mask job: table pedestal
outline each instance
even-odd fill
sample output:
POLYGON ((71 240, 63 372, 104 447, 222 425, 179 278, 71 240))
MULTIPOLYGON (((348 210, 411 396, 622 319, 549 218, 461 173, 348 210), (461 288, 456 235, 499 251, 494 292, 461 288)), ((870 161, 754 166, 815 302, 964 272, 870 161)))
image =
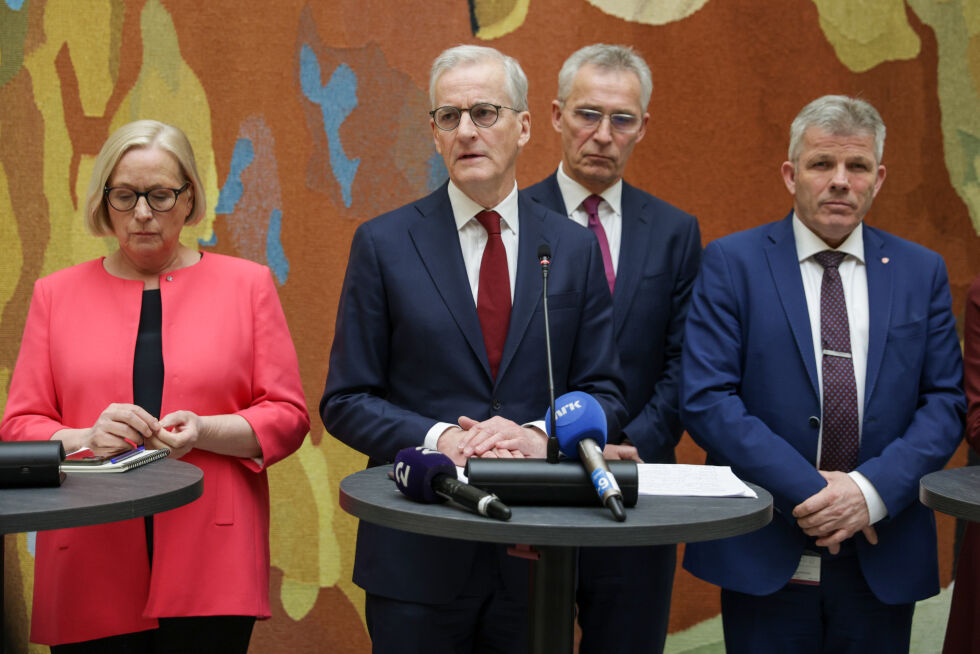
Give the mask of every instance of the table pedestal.
POLYGON ((557 546, 541 546, 533 548, 540 556, 532 564, 532 579, 529 600, 529 654, 548 654, 552 652, 571 652, 574 646, 575 590, 575 579, 577 548, 557 546))

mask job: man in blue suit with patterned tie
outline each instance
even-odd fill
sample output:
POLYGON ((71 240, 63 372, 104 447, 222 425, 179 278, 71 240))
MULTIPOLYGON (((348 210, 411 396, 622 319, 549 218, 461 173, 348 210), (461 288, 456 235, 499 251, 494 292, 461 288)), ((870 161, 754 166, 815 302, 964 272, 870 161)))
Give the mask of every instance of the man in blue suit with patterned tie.
MULTIPOLYGON (((594 231, 603 254, 607 281, 613 294, 616 349, 623 369, 629 418, 618 440, 611 440, 605 451, 606 458, 637 458, 647 462, 675 463, 674 448, 683 432, 677 409, 683 330, 692 285, 700 263, 700 235, 696 218, 623 181, 623 171, 636 144, 644 137, 649 116, 647 108, 652 92, 652 77, 647 64, 629 47, 596 43, 571 54, 558 75, 558 97, 552 104, 552 125, 562 136, 562 157, 557 172, 525 191, 531 198, 594 231)), ((662 652, 668 628, 672 584, 676 563, 676 545, 580 549, 577 595, 578 620, 582 630, 580 654, 611 652, 662 652)))
POLYGON ((944 262, 937 253, 862 223, 886 176, 882 160, 885 127, 877 111, 867 102, 843 96, 823 96, 805 107, 791 125, 789 159, 782 165, 783 179, 794 200, 793 212, 782 220, 720 239, 706 246, 689 313, 682 365, 681 417, 690 434, 707 450, 709 463, 730 465, 739 476, 772 492, 776 512, 769 526, 744 536, 688 545, 684 563, 690 573, 722 587, 722 615, 727 652, 859 653, 908 651, 914 602, 939 592, 934 514, 918 502, 918 482, 923 474, 942 468, 957 446, 963 429, 962 362, 944 262))
MULTIPOLYGON (((443 156, 451 180, 433 194, 362 224, 355 233, 340 301, 328 376, 320 408, 325 427, 335 437, 368 456, 373 466, 392 462, 400 449, 425 444, 463 465, 469 456, 544 457, 547 449, 542 420, 549 403, 538 247, 546 243, 554 255, 548 283, 555 393, 580 390, 592 394, 604 408, 610 433, 616 435, 625 416, 613 335, 612 307, 598 244, 589 232, 517 193, 516 157, 530 137, 526 78, 515 60, 486 47, 460 46, 441 53, 430 74, 431 129, 436 149, 443 156)), ((375 652, 523 652, 526 647, 528 562, 508 556, 503 546, 411 534, 361 522, 358 537, 353 580, 366 591, 366 619, 375 652)))

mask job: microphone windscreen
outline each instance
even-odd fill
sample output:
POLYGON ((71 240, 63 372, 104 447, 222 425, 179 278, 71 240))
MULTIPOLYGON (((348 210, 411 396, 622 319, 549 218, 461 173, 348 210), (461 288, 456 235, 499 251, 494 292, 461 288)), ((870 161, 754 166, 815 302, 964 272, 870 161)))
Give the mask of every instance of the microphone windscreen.
POLYGON ((440 452, 422 447, 411 447, 400 450, 396 456, 394 464, 394 477, 397 488, 404 494, 413 500, 425 503, 435 503, 445 501, 443 497, 439 496, 433 489, 433 480, 436 475, 445 474, 455 479, 457 476, 456 467, 450 458, 440 452))
MULTIPOLYGON (((603 409, 597 400, 586 392, 572 391, 555 399, 556 429, 556 436, 561 451, 566 457, 574 459, 579 458, 577 446, 582 439, 593 439, 600 448, 605 447, 607 435, 607 423, 603 409)), ((550 433, 550 407, 545 417, 546 426, 550 433)))
POLYGON ((551 259, 551 253, 550 246, 546 243, 541 243, 538 248, 537 253, 539 261, 543 259, 551 259))

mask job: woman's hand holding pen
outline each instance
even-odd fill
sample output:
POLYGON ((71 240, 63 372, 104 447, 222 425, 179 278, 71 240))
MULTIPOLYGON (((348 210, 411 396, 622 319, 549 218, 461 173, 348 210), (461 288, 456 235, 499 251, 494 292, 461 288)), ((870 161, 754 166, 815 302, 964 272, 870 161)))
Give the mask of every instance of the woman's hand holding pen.
POLYGON ((263 455, 255 433, 245 418, 235 414, 225 414, 202 416, 187 410, 179 410, 163 416, 159 422, 160 427, 155 436, 147 441, 148 447, 166 447, 172 450, 171 458, 181 458, 192 448, 196 448, 230 456, 255 458, 263 455))
POLYGON ((87 447, 98 455, 112 455, 138 446, 151 437, 160 429, 159 421, 139 406, 125 403, 113 403, 103 410, 91 428, 61 430, 52 436, 64 442, 65 450, 69 452, 87 447))
POLYGON ((185 410, 180 410, 164 416, 159 422, 159 428, 148 442, 149 446, 158 449, 167 446, 171 451, 171 458, 180 458, 196 445, 201 437, 205 427, 203 418, 193 412, 185 410))

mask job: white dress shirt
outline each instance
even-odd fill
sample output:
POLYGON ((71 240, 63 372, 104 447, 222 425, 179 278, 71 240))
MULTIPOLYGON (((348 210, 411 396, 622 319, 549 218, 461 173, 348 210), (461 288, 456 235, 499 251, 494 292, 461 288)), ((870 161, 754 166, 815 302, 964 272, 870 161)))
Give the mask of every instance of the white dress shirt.
MULTIPOLYGON (((836 250, 846 254, 838 268, 843 288, 849 326, 852 361, 856 385, 859 437, 862 431, 865 393, 865 383, 869 337, 869 307, 867 277, 863 239, 863 226, 858 226, 836 250)), ((821 404, 823 403, 821 329, 821 288, 824 269, 813 257, 818 252, 832 249, 793 214, 793 230, 809 315, 821 404)), ((856 471, 848 473, 860 488, 868 506, 871 525, 887 516, 887 508, 872 484, 864 475, 856 471)), ((822 446, 823 420, 821 415, 821 425, 816 459, 819 464, 822 446)))
MULTIPOLYGON (((598 207, 599 221, 605 232, 615 273, 618 272, 618 263, 621 246, 622 222, 622 212, 621 201, 623 181, 620 179, 600 194, 603 200, 598 207)), ((588 215, 581 203, 593 193, 568 176, 563 170, 560 162, 556 177, 569 218, 584 227, 588 227, 588 215)))
MULTIPOLYGON (((456 224, 463 258, 475 306, 478 299, 479 276, 483 253, 488 241, 488 233, 474 216, 486 209, 465 195, 451 180, 448 185, 448 193, 456 224)), ((516 182, 510 194, 497 206, 490 208, 501 216, 501 238, 506 251, 512 303, 513 302, 517 264, 519 226, 518 213, 518 189, 516 182)), ((431 449, 437 449, 438 439, 447 428, 458 426, 451 423, 438 422, 429 429, 424 439, 424 446, 431 449)))

